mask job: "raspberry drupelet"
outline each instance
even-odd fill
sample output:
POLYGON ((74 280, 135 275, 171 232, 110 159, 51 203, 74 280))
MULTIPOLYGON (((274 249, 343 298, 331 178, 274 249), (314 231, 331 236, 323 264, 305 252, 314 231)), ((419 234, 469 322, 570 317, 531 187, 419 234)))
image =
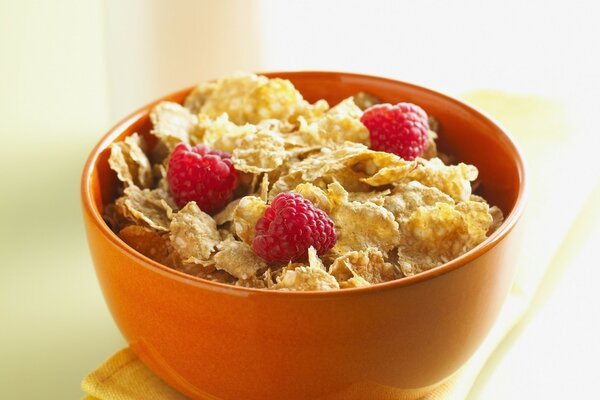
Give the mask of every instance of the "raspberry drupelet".
POLYGON ((314 247, 318 254, 323 254, 333 247, 336 241, 336 235, 333 221, 325 212, 315 207, 310 201, 299 194, 290 192, 277 194, 256 225, 256 234, 252 246, 254 251, 266 261, 270 263, 306 260, 309 246, 314 247))
POLYGON ((422 108, 412 103, 399 103, 395 105, 387 104, 379 104, 366 109, 360 121, 369 129, 371 149, 393 153, 407 160, 412 160, 424 154, 428 144, 428 116, 422 108))
POLYGON ((184 207, 189 201, 195 201, 202 211, 211 214, 220 210, 230 201, 237 183, 238 174, 232 163, 228 153, 210 149, 209 147, 201 145, 193 147, 181 142, 173 150, 167 167, 167 178, 172 196, 179 207, 184 207))

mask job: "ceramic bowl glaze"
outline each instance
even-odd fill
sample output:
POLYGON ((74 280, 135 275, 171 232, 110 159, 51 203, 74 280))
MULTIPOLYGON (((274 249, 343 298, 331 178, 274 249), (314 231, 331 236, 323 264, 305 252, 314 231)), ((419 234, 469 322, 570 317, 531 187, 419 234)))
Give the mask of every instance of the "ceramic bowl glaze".
MULTIPOLYGON (((516 227, 524 208, 525 178, 523 160, 515 144, 504 130, 488 117, 462 102, 434 91, 407 83, 378 77, 334 72, 280 72, 265 75, 290 79, 309 102, 324 97, 331 105, 359 91, 367 91, 390 103, 406 101, 418 104, 440 121, 439 147, 459 160, 477 166, 480 172, 480 194, 503 210, 506 221, 487 240, 466 254, 448 263, 418 275, 365 288, 325 292, 284 292, 228 286, 186 275, 152 261, 129 247, 112 232, 101 217, 104 205, 115 198, 118 181, 108 165, 109 145, 135 132, 145 135, 151 145, 149 113, 155 102, 142 108, 123 120, 106 134, 93 150, 84 168, 81 184, 82 205, 89 245, 99 281, 110 311, 126 340, 147 366, 173 387, 190 397, 201 399, 377 399, 419 394, 455 373, 478 348, 495 320, 511 285, 519 240, 516 227)), ((190 88, 157 100, 182 102, 190 88)))

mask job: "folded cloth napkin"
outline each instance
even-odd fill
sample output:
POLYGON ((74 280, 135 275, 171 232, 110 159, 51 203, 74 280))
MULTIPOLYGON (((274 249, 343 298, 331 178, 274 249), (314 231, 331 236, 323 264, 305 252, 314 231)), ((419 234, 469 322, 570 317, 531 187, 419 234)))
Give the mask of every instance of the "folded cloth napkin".
MULTIPOLYGON (((525 313, 546 270, 583 203, 595 185, 587 174, 573 174, 573 168, 565 168, 571 162, 577 162, 584 171, 587 157, 581 157, 581 144, 585 140, 568 121, 565 107, 554 101, 538 97, 513 95, 494 91, 475 91, 462 97, 494 117, 514 135, 524 152, 529 169, 530 196, 529 203, 536 206, 529 207, 522 222, 526 233, 522 244, 524 251, 520 254, 517 276, 507 300, 496 323, 482 345, 465 366, 450 378, 427 393, 412 397, 400 396, 392 391, 381 394, 390 399, 456 400, 465 398, 483 366, 498 345, 525 313), (553 229, 547 229, 548 221, 552 222, 553 229), (568 185, 569 191, 557 183, 568 185)), ((187 398, 165 383, 144 365, 131 350, 126 348, 118 352, 83 380, 82 389, 87 393, 86 400, 136 400, 143 399, 179 400, 187 398)), ((360 387, 348 393, 351 398, 361 398, 360 387)))

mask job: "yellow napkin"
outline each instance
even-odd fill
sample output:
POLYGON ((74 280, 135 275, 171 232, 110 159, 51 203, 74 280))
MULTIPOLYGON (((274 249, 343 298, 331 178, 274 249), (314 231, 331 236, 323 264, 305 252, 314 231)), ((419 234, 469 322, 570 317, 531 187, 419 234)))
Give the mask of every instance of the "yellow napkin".
MULTIPOLYGON (((594 174, 573 174, 571 169, 565 167, 569 160, 580 163, 582 169, 586 167, 581 147, 582 137, 577 127, 568 123, 566 107, 556 102, 539 97, 521 96, 492 91, 476 91, 463 96, 464 99, 484 110, 503 124, 516 138, 524 152, 528 166, 530 189, 529 208, 522 222, 526 233, 523 242, 523 250, 519 258, 518 273, 511 291, 498 319, 484 343, 464 367, 448 380, 418 398, 426 400, 456 400, 465 398, 483 366, 498 345, 525 313, 546 270, 583 203, 599 181, 594 174), (553 229, 547 229, 549 221, 553 229), (535 245, 541 241, 545 246, 535 245)), ((86 400, 127 400, 152 399, 179 400, 187 398, 174 390, 156 376, 128 349, 123 349, 114 355, 82 381, 82 389, 87 393, 86 400)), ((398 396, 393 390, 381 389, 388 399, 409 400, 406 396, 398 396)), ((361 398, 359 389, 348 392, 351 398, 361 398)))

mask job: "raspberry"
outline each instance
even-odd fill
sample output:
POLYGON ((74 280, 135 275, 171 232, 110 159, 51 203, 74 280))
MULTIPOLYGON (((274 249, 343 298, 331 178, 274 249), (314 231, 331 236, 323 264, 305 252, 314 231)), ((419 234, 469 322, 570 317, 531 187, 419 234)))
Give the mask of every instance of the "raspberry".
POLYGON ((193 147, 181 142, 174 149, 168 164, 167 177, 171 192, 178 206, 182 207, 191 201, 195 201, 202 210, 208 213, 213 213, 220 210, 230 201, 237 183, 237 173, 228 154, 217 150, 213 150, 206 146, 200 145, 193 147))
POLYGON ((278 194, 256 224, 256 234, 252 246, 254 251, 269 263, 278 262, 299 261, 307 258, 308 247, 313 246, 318 254, 323 254, 333 247, 336 241, 336 235, 333 222, 326 213, 314 206, 310 201, 299 194, 289 192, 278 194))
POLYGON ((428 144, 428 117, 424 110, 415 104, 409 103, 399 103, 395 105, 387 104, 379 104, 366 109, 360 121, 368 128, 370 134, 371 148, 374 150, 394 153, 406 160, 412 160, 424 153, 428 144))

